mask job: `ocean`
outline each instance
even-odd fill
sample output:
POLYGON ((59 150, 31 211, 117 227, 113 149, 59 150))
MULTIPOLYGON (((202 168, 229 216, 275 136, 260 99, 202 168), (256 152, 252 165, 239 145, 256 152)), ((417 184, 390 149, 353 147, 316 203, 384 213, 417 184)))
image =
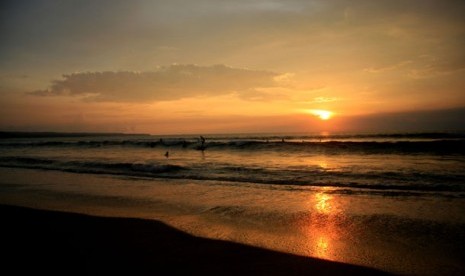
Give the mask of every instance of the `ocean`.
POLYGON ((90 214, 158 219, 194 235, 233 241, 296 254, 373 267, 394 273, 422 275, 465 275, 465 133, 337 134, 255 134, 211 135, 167 135, 163 136, 107 134, 53 134, 31 135, 2 133, 0 141, 0 202, 50 209, 74 211, 90 214))

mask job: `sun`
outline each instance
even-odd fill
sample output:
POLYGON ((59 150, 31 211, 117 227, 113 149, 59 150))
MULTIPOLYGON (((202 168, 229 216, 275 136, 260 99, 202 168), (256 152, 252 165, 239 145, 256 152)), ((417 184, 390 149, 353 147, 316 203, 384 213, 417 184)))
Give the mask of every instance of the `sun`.
POLYGON ((311 112, 310 113, 318 117, 322 120, 328 120, 333 116, 333 112, 325 110, 318 110, 314 109, 309 111, 311 112))

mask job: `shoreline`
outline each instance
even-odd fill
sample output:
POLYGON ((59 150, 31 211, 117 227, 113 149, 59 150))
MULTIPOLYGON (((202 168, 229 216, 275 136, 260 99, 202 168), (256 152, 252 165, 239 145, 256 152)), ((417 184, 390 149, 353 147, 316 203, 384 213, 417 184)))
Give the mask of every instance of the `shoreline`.
POLYGON ((2 246, 6 271, 43 273, 52 274, 74 274, 78 275, 109 273, 154 274, 160 273, 169 275, 185 273, 200 275, 358 275, 390 275, 385 272, 371 268, 278 252, 242 244, 193 236, 155 220, 92 216, 68 212, 52 211, 0 204, 0 213, 3 219, 1 230, 2 246))

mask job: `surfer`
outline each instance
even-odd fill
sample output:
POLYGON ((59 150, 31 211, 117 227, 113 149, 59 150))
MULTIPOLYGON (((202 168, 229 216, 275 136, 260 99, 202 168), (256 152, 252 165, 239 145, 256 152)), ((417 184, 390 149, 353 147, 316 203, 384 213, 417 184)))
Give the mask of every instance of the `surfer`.
POLYGON ((200 136, 200 140, 201 144, 198 148, 199 150, 204 151, 206 148, 205 143, 206 139, 202 136, 200 136))
POLYGON ((169 158, 169 151, 166 151, 167 152, 163 155, 167 158, 169 158))

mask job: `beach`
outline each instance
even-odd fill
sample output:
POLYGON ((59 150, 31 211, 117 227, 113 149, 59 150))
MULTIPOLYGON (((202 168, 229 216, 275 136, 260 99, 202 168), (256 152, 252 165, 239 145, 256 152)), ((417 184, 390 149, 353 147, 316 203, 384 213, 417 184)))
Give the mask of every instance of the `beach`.
POLYGON ((288 254, 230 242, 197 237, 187 234, 158 221, 127 218, 101 217, 63 212, 49 211, 5 205, 0 205, 0 213, 2 220, 1 235, 2 239, 3 263, 2 269, 18 275, 25 273, 63 275, 91 275, 112 273, 138 275, 177 275, 181 274, 198 275, 389 275, 381 271, 363 267, 288 254))

